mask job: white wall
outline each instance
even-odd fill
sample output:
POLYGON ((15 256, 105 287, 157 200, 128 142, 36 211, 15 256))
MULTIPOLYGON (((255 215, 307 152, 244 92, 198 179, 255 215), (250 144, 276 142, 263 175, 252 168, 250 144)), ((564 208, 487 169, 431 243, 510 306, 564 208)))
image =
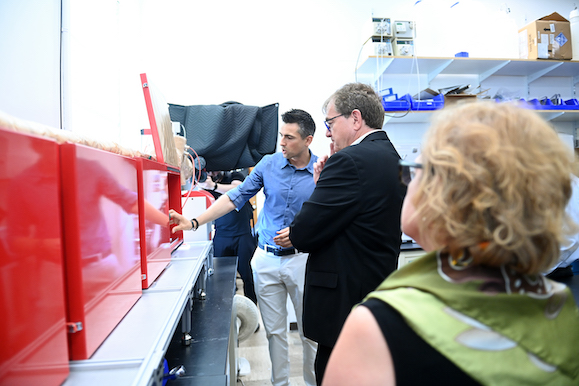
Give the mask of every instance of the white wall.
MULTIPOLYGON (((420 56, 450 56, 459 51, 468 51, 472 57, 503 57, 514 51, 511 39, 506 35, 531 21, 555 11, 567 17, 575 5, 575 1, 563 0, 474 1, 436 0, 401 0, 394 2, 371 0, 304 0, 286 1, 264 0, 233 1, 167 0, 62 0, 70 7, 69 46, 69 93, 67 111, 71 118, 66 128, 95 137, 112 140, 131 147, 140 147, 140 130, 148 125, 139 75, 143 71, 168 102, 180 104, 217 104, 233 100, 249 105, 265 105, 279 101, 281 113, 293 107, 305 109, 313 115, 318 127, 312 148, 316 154, 326 154, 329 141, 325 136, 321 105, 330 94, 345 83, 355 80, 354 71, 362 44, 370 34, 368 24, 372 16, 417 21, 416 51, 420 56), (502 23, 488 23, 492 19, 502 23)), ((58 98, 54 91, 59 75, 54 70, 58 47, 53 38, 58 21, 57 1, 27 0, 2 0, 0 6, 0 110, 25 118, 57 126, 58 98), (15 58, 9 67, 5 57, 15 58)))
POLYGON ((60 0, 0 0, 0 110, 17 117, 42 123, 55 127, 60 127, 60 0))

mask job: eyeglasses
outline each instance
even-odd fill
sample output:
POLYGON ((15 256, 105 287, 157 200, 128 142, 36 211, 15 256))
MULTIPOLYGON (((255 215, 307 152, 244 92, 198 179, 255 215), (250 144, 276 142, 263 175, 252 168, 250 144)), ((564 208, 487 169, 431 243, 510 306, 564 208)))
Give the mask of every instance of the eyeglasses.
POLYGON ((399 162, 399 179, 402 184, 408 185, 413 178, 414 180, 415 174, 415 169, 422 169, 423 165, 419 163, 410 162, 401 159, 399 162))
POLYGON ((331 118, 326 119, 324 122, 326 127, 328 131, 331 131, 331 127, 330 122, 337 118, 348 114, 341 114, 336 116, 335 116, 331 118))

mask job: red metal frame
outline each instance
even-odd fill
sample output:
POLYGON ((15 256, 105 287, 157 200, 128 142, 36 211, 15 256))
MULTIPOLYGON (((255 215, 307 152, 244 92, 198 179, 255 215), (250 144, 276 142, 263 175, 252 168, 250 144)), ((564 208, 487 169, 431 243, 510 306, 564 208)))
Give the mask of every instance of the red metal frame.
MULTIPOLYGON (((168 209, 171 208, 182 213, 180 170, 165 164, 149 86, 146 74, 141 73, 141 81, 151 130, 145 129, 144 133, 152 135, 157 161, 141 159, 139 163, 139 184, 140 208, 141 214, 145 213, 144 201, 147 195, 148 187, 143 174, 148 170, 156 170, 162 173, 166 178, 167 184, 166 196, 168 207, 164 209, 168 216, 168 209)), ((141 234, 140 238, 142 279, 142 289, 148 288, 168 264, 171 252, 183 242, 183 231, 173 234, 168 227, 168 235, 163 234, 162 244, 154 245, 147 239, 147 222, 142 214, 140 220, 141 234)))
MULTIPOLYGON (((181 191, 181 176, 179 170, 168 166, 168 187, 169 195, 168 199, 170 208, 175 210, 180 213, 182 212, 181 191)), ((183 231, 179 231, 174 233, 171 232, 171 242, 175 245, 174 250, 183 240, 183 231)), ((171 230, 172 228, 175 226, 171 226, 171 230)))
POLYGON ((146 74, 140 74, 141 80, 149 121, 151 128, 151 134, 152 134, 156 157, 158 162, 165 163, 159 136, 158 130, 151 98, 149 85, 146 74))
POLYGON ((140 158, 138 164, 139 205, 140 251, 142 282, 142 288, 145 289, 149 287, 165 268, 171 259, 171 252, 175 248, 169 227, 156 224, 147 219, 147 209, 145 201, 149 203, 148 209, 153 211, 152 207, 166 215, 168 220, 168 210, 175 205, 170 193, 174 188, 174 172, 170 172, 167 165, 151 160, 140 158), (158 237, 150 237, 154 234, 158 237))

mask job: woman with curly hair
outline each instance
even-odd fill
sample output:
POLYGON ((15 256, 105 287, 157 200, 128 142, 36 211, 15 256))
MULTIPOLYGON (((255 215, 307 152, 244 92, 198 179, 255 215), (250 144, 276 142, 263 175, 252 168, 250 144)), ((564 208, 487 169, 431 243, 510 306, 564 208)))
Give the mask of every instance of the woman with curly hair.
POLYGON ((350 314, 330 359, 324 380, 324 385, 408 385, 431 384, 458 385, 482 384, 487 385, 575 385, 579 383, 579 313, 570 289, 541 275, 557 262, 564 230, 576 230, 564 211, 571 194, 572 155, 551 127, 533 112, 512 105, 481 102, 446 108, 436 113, 424 141, 421 155, 412 166, 416 174, 409 184, 402 211, 402 227, 404 232, 418 242, 428 253, 421 258, 393 273, 350 314))

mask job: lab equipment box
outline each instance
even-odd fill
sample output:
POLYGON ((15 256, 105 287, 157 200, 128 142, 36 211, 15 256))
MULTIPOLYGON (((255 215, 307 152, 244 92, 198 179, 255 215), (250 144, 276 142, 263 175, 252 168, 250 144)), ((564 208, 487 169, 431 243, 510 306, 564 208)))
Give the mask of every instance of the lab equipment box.
POLYGON ((0 128, 0 187, 0 371, 0 385, 60 385, 67 378, 69 371, 66 325, 66 313, 63 270, 63 254, 61 220, 59 153, 58 144, 53 140, 0 128))
POLYGON ((556 12, 543 17, 527 25, 519 30, 519 57, 525 59, 572 59, 573 55, 572 51, 571 30, 569 21, 556 12))
POLYGON ((182 232, 172 234, 168 223, 169 219, 168 212, 170 208, 181 213, 181 200, 180 175, 179 170, 153 160, 138 158, 138 181, 139 203, 140 252, 142 288, 147 289, 162 272, 170 261, 172 252, 182 240, 182 232))
POLYGON ((137 170, 136 160, 128 157, 78 144, 66 143, 60 146, 61 164, 63 218, 67 305, 67 320, 69 324, 69 351, 71 360, 83 360, 91 356, 142 295, 139 247, 139 216, 137 170))

